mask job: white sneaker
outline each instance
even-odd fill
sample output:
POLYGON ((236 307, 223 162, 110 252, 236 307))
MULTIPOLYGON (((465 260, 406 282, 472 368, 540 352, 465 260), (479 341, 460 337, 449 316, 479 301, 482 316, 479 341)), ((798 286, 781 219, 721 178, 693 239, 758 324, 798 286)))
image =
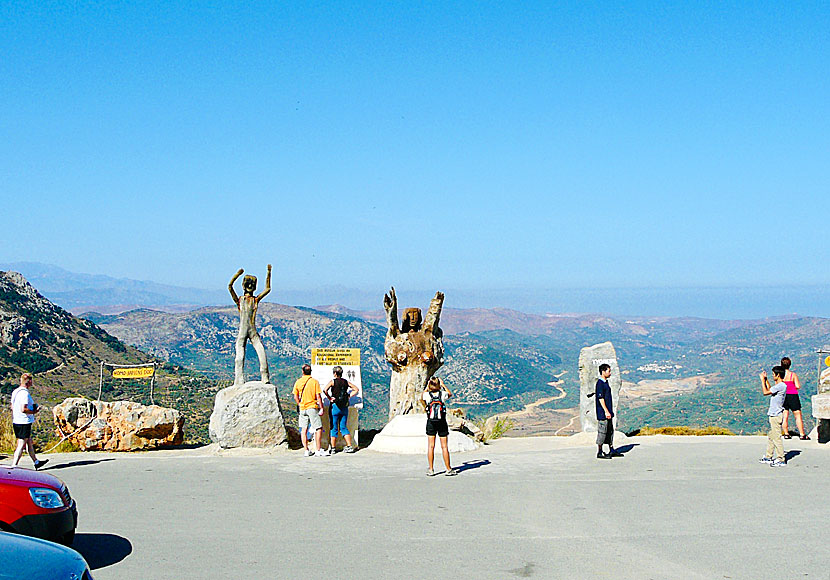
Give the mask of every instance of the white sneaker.
POLYGON ((346 446, 343 451, 346 453, 354 453, 355 451, 355 449, 351 446, 346 446))
POLYGON ((320 457, 325 457, 330 455, 331 454, 327 451, 329 450, 322 449, 320 450, 318 450, 315 454, 315 456, 320 457))
POLYGON ((770 463, 770 467, 783 467, 787 465, 786 462, 787 461, 783 461, 776 459, 770 463))
POLYGON ((304 452, 304 457, 311 457, 315 453, 308 449, 307 448, 304 452))

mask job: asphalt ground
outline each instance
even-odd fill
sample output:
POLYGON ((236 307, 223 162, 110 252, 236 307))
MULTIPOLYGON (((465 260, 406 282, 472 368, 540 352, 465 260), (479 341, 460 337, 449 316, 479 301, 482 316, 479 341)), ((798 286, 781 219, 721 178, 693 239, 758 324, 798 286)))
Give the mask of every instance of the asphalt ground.
POLYGON ((758 463, 767 443, 764 437, 655 437, 628 438, 624 458, 596 460, 594 446, 576 446, 563 437, 504 439, 452 459, 462 472, 457 477, 425 476, 426 457, 389 455, 363 450, 355 454, 305 458, 298 451, 217 454, 212 448, 127 454, 83 453, 52 455, 47 470, 66 481, 79 506, 80 517, 75 546, 88 560, 97 579, 330 578, 532 578, 699 579, 830 578, 830 544, 823 535, 830 517, 830 447, 796 440, 784 441, 790 460, 786 468, 771 468, 758 463))

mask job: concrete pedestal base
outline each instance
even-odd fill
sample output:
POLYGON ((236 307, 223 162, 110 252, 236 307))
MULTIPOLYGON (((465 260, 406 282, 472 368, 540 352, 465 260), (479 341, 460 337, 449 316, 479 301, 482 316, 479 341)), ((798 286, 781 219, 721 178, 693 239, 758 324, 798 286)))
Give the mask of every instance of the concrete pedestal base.
MULTIPOLYGON (((427 438, 425 434, 426 414, 409 414, 395 417, 374 438, 368 449, 379 452, 405 454, 425 454, 427 449, 427 438)), ((457 431, 450 430, 448 440, 449 453, 455 453, 475 450, 480 446, 471 438, 457 431)), ((440 457, 440 441, 436 439, 436 455, 440 457)))
POLYGON ((817 425, 810 437, 815 438, 819 443, 824 444, 830 442, 830 393, 824 393, 811 396, 812 410, 812 415, 817 421, 817 425))

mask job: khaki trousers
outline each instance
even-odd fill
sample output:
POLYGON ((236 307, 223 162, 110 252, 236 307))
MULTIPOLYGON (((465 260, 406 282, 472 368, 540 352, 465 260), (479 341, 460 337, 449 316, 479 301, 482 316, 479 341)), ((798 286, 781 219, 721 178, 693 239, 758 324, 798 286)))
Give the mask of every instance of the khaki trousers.
POLYGON ((770 430, 768 434, 768 442, 766 454, 766 457, 771 458, 773 457, 773 450, 776 454, 776 459, 784 462, 784 454, 782 438, 782 432, 783 418, 782 414, 775 416, 769 416, 770 430))

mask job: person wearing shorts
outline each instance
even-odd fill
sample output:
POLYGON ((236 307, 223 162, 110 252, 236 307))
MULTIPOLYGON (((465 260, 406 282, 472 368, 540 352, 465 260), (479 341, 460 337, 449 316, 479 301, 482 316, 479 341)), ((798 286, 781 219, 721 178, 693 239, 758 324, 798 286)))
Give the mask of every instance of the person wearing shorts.
POLYGON ((427 451, 428 467, 427 476, 435 476, 434 465, 435 436, 439 437, 443 459, 446 469, 445 476, 453 476, 458 474, 458 470, 451 467, 448 445, 449 428, 447 423, 445 403, 452 396, 451 392, 439 378, 433 377, 428 381, 427 388, 422 397, 427 408, 426 434, 428 438, 428 447, 427 451), (443 412, 440 419, 431 419, 429 413, 432 402, 440 406, 443 412))
POLYGON ((303 376, 296 381, 293 388, 294 398, 299 407, 299 427, 305 458, 313 455, 320 456, 326 456, 330 453, 322 448, 322 415, 324 410, 319 382, 311 376, 311 365, 305 364, 302 368, 303 376), (316 447, 316 453, 309 450, 307 431, 309 427, 313 430, 316 447))
POLYGON ((17 466, 25 448, 33 462, 36 470, 46 464, 48 460, 39 461, 36 456, 31 433, 36 414, 41 409, 34 402, 29 391, 33 386, 33 376, 29 373, 24 373, 21 377, 19 387, 12 392, 11 399, 13 430, 17 441, 17 445, 13 457, 12 468, 17 466))
POLYGON ((336 439, 338 434, 343 436, 346 441, 344 452, 351 453, 355 451, 350 433, 347 424, 349 412, 349 402, 350 396, 359 395, 359 389, 352 383, 342 378, 343 370, 339 365, 332 368, 334 378, 326 386, 324 391, 330 402, 330 422, 331 426, 330 437, 330 453, 336 453, 336 439))
POLYGON ((786 372, 782 366, 773 366, 774 385, 770 383, 766 371, 762 372, 760 376, 763 396, 770 396, 768 415, 770 428, 768 434, 768 441, 766 453, 759 461, 774 467, 781 467, 786 466, 786 458, 784 452, 782 440, 782 423, 783 407, 786 391, 786 386, 784 379, 786 372))
POLYGON ((608 380, 611 374, 611 368, 606 362, 599 366, 600 377, 597 381, 595 391, 597 426, 597 443, 598 449, 596 458, 601 459, 609 459, 613 457, 623 456, 613 448, 613 443, 614 430, 613 419, 613 409, 612 392, 608 380), (603 447, 606 443, 610 449, 608 453, 603 453, 603 447))
POLYGON ((801 385, 797 374, 790 370, 791 364, 791 359, 787 357, 782 357, 780 366, 785 370, 784 382, 786 389, 783 406, 782 425, 782 436, 787 439, 792 438, 789 432, 788 423, 789 413, 792 412, 795 418, 797 427, 802 440, 810 440, 809 436, 805 434, 799 391, 801 385))

